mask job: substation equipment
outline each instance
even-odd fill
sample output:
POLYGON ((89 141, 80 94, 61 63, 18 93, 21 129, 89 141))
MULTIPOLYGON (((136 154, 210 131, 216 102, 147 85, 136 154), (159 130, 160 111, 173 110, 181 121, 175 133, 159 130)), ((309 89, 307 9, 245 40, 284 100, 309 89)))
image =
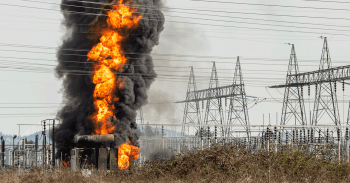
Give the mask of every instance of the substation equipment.
MULTIPOLYGON (((324 39, 319 69, 315 71, 300 73, 295 48, 293 44, 291 51, 285 84, 272 86, 269 88, 285 88, 282 111, 279 125, 250 125, 247 104, 247 98, 243 78, 239 56, 237 59, 232 85, 220 86, 214 61, 213 65, 208 89, 197 90, 193 67, 191 67, 187 91, 185 100, 176 103, 184 103, 184 111, 183 120, 181 125, 167 124, 147 124, 160 134, 161 139, 153 137, 153 139, 159 142, 158 148, 172 148, 178 152, 184 149, 190 149, 208 147, 214 142, 221 143, 230 142, 236 145, 242 146, 253 153, 262 150, 271 150, 272 146, 274 151, 282 149, 287 145, 300 148, 330 157, 335 157, 349 160, 349 139, 350 103, 347 120, 341 123, 340 118, 337 97, 337 83, 340 82, 344 93, 345 80, 350 80, 350 65, 336 67, 332 67, 331 60, 327 38, 324 39), (306 116, 303 93, 303 86, 307 86, 307 92, 310 97, 310 89, 311 85, 315 85, 315 98, 313 111, 310 111, 310 120, 308 121, 306 116), (169 131, 163 134, 164 127, 176 127, 182 128, 173 131, 176 135, 169 135, 169 131), (328 125, 322 124, 321 118, 328 115, 333 125, 328 125)), ((148 146, 152 142, 152 137, 143 136, 141 138, 141 149, 148 146)), ((143 124, 142 113, 140 110, 138 123, 141 129, 145 129, 146 124, 143 124)), ((140 156, 145 157, 142 150, 140 156)))
POLYGON ((87 167, 91 166, 95 167, 98 171, 115 170, 118 168, 118 147, 115 147, 114 138, 115 140, 114 134, 109 134, 105 135, 86 135, 76 136, 75 140, 76 146, 70 150, 70 164, 72 169, 75 170, 79 169, 85 166, 87 167))

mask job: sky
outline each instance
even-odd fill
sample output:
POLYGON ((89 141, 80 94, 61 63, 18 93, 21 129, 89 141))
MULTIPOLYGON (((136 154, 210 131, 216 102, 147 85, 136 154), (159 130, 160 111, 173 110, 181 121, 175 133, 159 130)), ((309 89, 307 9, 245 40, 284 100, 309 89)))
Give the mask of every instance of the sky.
MULTIPOLYGON (((205 0, 166 0, 164 1, 165 28, 160 37, 160 42, 152 52, 158 77, 149 90, 149 104, 143 107, 144 121, 153 124, 182 124, 184 105, 174 103, 186 99, 186 93, 190 67, 193 66, 198 89, 208 88, 212 65, 215 60, 218 73, 220 86, 231 85, 233 79, 236 57, 240 57, 246 93, 253 97, 248 98, 249 118, 251 124, 265 124, 269 122, 269 113, 271 124, 279 123, 281 114, 284 89, 272 89, 267 87, 272 85, 285 84, 291 47, 294 43, 298 61, 300 72, 304 72, 318 70, 323 43, 322 37, 327 37, 333 66, 349 65, 350 18, 350 3, 343 0, 328 2, 324 0, 311 1, 299 0, 244 0, 221 0, 217 1, 205 0)), ((55 118, 58 110, 62 105, 62 82, 55 77, 54 69, 57 64, 56 51, 61 44, 66 30, 61 24, 63 17, 59 9, 60 0, 17 0, 7 1, 1 0, 0 5, 0 65, 0 131, 7 134, 18 134, 18 124, 40 124, 42 120, 55 118)), ((338 84, 337 95, 341 122, 346 122, 350 97, 348 93, 350 87, 346 84, 344 93, 341 89, 341 84, 338 84)), ((307 96, 307 87, 304 91, 305 107, 309 123, 309 111, 313 109, 314 87, 311 88, 311 96, 307 96)), ((41 125, 22 125, 20 131, 26 135, 41 129, 41 125)), ((323 124, 332 124, 328 119, 323 119, 323 124)))

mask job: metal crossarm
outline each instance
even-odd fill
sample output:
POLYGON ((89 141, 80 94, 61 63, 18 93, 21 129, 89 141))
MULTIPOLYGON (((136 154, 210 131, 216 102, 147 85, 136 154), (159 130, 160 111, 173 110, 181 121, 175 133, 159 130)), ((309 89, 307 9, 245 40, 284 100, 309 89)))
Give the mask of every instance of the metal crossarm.
POLYGON ((333 82, 340 81, 349 80, 350 78, 350 65, 345 65, 347 66, 342 66, 333 68, 320 70, 309 72, 288 75, 289 84, 281 85, 270 86, 270 89, 271 88, 294 87, 308 85, 312 85, 329 82, 333 82))
POLYGON ((175 103, 180 103, 191 102, 207 100, 211 99, 231 97, 235 95, 234 91, 235 89, 235 87, 241 86, 244 84, 237 84, 235 85, 231 85, 214 88, 211 88, 202 90, 192 91, 189 95, 191 96, 189 100, 179 101, 175 103))

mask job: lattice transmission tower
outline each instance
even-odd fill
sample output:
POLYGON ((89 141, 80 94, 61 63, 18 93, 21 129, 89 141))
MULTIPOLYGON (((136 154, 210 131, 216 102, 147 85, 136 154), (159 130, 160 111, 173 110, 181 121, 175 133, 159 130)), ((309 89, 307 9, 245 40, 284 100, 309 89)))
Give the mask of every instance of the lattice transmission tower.
MULTIPOLYGON (((321 72, 319 78, 325 79, 329 79, 329 82, 321 82, 316 85, 314 109, 313 112, 312 125, 317 125, 324 114, 327 114, 335 125, 340 125, 340 118, 337 99, 336 92, 336 80, 334 80, 335 76, 334 72, 321 72)), ((324 42, 322 52, 320 63, 319 70, 331 70, 331 59, 329 51, 328 43, 327 42, 327 38, 324 38, 324 42)))
POLYGON ((307 125, 307 123, 303 95, 303 86, 297 85, 292 86, 289 84, 294 83, 298 83, 298 79, 299 69, 297 61, 297 58, 294 46, 292 43, 292 47, 290 57, 287 74, 286 79, 286 84, 284 95, 283 105, 281 119, 281 125, 287 125, 288 122, 292 121, 296 125, 298 124, 297 123, 301 125, 307 125))
MULTIPOLYGON (((195 93, 197 89, 196 88, 195 76, 193 71, 193 67, 191 65, 191 68, 188 85, 186 96, 186 102, 184 102, 185 104, 183 120, 182 133, 183 137, 185 134, 189 135, 189 127, 186 125, 189 124, 200 124, 201 120, 200 119, 200 113, 199 102, 195 93)), ((196 131, 198 131, 198 127, 194 127, 196 128, 196 131)))
MULTIPOLYGON (((249 122, 249 117, 248 112, 246 95, 242 72, 239 57, 237 57, 237 59, 234 76, 233 81, 233 96, 229 98, 230 102, 229 107, 227 122, 227 124, 235 124, 238 122, 243 125, 245 125, 245 129, 247 133, 247 137, 250 138, 250 129, 247 125, 251 124, 249 122)), ((227 135, 231 137, 231 127, 228 127, 227 135)))
MULTIPOLYGON (((206 100, 206 109, 204 119, 204 123, 207 124, 223 124, 224 118, 222 106, 222 101, 220 97, 216 97, 214 98, 210 98, 206 100)), ((211 94, 217 96, 218 96, 219 92, 218 88, 219 86, 219 82, 215 63, 214 61, 213 64, 210 81, 209 84, 209 89, 213 89, 210 91, 215 92, 211 94)), ((220 127, 219 129, 219 133, 224 134, 225 129, 224 127, 220 127)))

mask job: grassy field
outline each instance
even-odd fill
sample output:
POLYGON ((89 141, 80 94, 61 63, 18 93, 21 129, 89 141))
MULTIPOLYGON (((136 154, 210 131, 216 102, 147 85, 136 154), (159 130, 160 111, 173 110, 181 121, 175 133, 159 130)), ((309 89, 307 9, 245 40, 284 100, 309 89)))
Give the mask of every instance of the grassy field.
POLYGON ((54 173, 48 173, 44 174, 37 170, 33 170, 29 173, 5 172, 0 172, 0 179, 1 183, 16 182, 100 182, 183 182, 350 182, 350 164, 337 162, 329 159, 325 159, 321 160, 314 154, 294 149, 287 148, 277 153, 271 153, 263 152, 253 155, 238 147, 228 144, 224 146, 215 146, 201 151, 191 152, 184 152, 169 159, 147 161, 143 167, 132 166, 127 170, 120 170, 113 172, 108 172, 94 173, 90 175, 84 175, 80 172, 74 172, 64 168, 54 173))

